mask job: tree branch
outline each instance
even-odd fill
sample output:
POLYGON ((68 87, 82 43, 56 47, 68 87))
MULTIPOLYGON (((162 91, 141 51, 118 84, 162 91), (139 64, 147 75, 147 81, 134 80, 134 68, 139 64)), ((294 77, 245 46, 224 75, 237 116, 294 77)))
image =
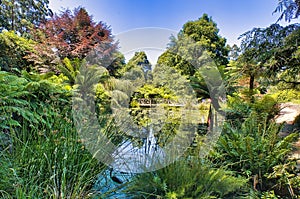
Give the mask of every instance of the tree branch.
POLYGON ((277 81, 279 84, 279 82, 283 82, 289 84, 300 85, 300 82, 294 81, 287 81, 282 79, 277 81))

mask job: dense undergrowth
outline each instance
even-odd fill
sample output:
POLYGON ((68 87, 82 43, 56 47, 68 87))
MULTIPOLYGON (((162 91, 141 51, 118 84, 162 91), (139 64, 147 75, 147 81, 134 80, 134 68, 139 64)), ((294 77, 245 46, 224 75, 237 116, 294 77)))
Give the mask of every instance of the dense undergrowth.
MULTIPOLYGON (((73 124, 71 101, 72 91, 69 86, 57 82, 60 77, 40 75, 24 72, 20 77, 7 72, 0 72, 1 78, 1 119, 5 122, 1 122, 0 194, 2 198, 82 198, 101 197, 101 193, 93 189, 96 180, 106 167, 101 163, 86 149, 73 124)), ((135 198, 280 198, 298 198, 300 193, 300 181, 295 159, 288 158, 293 149, 291 144, 299 137, 296 132, 283 138, 278 135, 282 127, 271 120, 275 115, 276 100, 271 101, 271 97, 267 96, 252 103, 248 103, 237 97, 229 98, 227 119, 221 136, 214 150, 205 158, 198 157, 195 146, 188 150, 186 154, 174 163, 160 170, 134 176, 131 181, 122 187, 122 191, 130 197, 135 198)))

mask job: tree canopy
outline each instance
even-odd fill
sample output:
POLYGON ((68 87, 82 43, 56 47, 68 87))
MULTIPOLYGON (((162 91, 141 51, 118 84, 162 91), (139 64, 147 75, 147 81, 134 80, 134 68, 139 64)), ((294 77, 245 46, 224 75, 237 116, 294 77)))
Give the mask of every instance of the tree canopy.
POLYGON ((297 59, 295 54, 298 48, 297 41, 298 39, 296 35, 299 30, 299 24, 293 24, 283 27, 278 24, 274 24, 266 28, 255 28, 245 33, 240 36, 241 42, 241 54, 237 60, 237 62, 240 68, 240 72, 245 75, 249 76, 249 89, 251 93, 254 88, 254 83, 255 79, 259 76, 270 77, 274 77, 278 78, 277 74, 283 71, 289 71, 294 70, 299 67, 295 63, 297 59), (292 42, 287 42, 292 39, 292 42))
POLYGON ((113 50, 117 46, 112 45, 113 39, 110 28, 102 22, 96 23, 92 20, 92 18, 84 8, 79 7, 74 9, 73 14, 70 10, 66 10, 59 15, 55 14, 52 18, 48 20, 41 26, 39 30, 45 34, 45 38, 41 39, 45 39, 47 43, 53 47, 58 55, 62 58, 67 57, 71 59, 76 57, 81 59, 86 57, 92 50, 101 45, 107 44, 111 45, 111 49, 105 48, 103 53, 107 53, 108 50, 113 50))
POLYGON ((278 0, 278 5, 275 10, 274 13, 278 13, 277 12, 281 13, 280 17, 279 17, 278 21, 282 20, 284 17, 284 20, 289 22, 293 19, 298 18, 300 14, 300 1, 298 0, 278 0))
POLYGON ((85 59, 91 64, 98 64, 108 69, 111 75, 115 75, 116 70, 124 65, 124 57, 117 51, 118 43, 115 43, 109 27, 105 23, 101 22, 96 23, 84 8, 78 7, 72 11, 67 9, 59 14, 54 15, 39 27, 39 29, 34 32, 34 39, 40 43, 35 48, 35 53, 32 53, 30 58, 35 64, 37 69, 44 72, 56 70, 56 64, 61 64, 60 60, 67 58, 71 60, 76 59, 80 60, 85 59))
POLYGON ((216 23, 205 13, 202 17, 195 21, 190 21, 183 25, 183 29, 178 33, 178 37, 176 39, 173 35, 170 42, 169 47, 166 52, 161 55, 158 60, 158 67, 161 65, 165 65, 174 68, 183 75, 187 77, 197 94, 197 97, 209 97, 209 94, 207 86, 203 78, 198 71, 199 67, 203 66, 207 64, 215 64, 220 70, 222 75, 222 70, 228 64, 228 59, 229 47, 226 46, 226 39, 222 37, 218 34, 219 30, 216 23))
POLYGON ((46 19, 54 13, 50 10, 48 6, 49 4, 49 0, 32 0, 28 1, 20 0, 2 0, 0 4, 0 31, 5 30, 10 30, 21 33, 29 32, 30 29, 39 27, 40 23, 45 22, 46 19))
POLYGON ((197 20, 188 22, 183 25, 183 29, 182 30, 179 34, 181 34, 185 36, 187 36, 204 48, 208 53, 211 58, 215 61, 218 66, 225 65, 228 63, 227 57, 229 52, 229 50, 227 46, 226 45, 226 39, 220 36, 219 34, 219 30, 216 23, 207 14, 203 14, 203 16, 197 20))

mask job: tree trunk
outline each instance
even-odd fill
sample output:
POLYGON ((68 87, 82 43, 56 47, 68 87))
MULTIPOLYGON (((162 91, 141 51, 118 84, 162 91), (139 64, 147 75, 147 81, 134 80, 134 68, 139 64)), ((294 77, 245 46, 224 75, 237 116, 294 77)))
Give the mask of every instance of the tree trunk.
POLYGON ((253 103, 254 103, 254 83, 255 79, 254 75, 250 75, 249 86, 249 90, 250 102, 253 103))

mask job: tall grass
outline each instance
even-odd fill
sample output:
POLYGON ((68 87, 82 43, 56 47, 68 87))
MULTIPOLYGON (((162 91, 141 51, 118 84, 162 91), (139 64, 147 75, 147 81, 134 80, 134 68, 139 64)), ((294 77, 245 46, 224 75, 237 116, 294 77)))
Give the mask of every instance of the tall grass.
POLYGON ((92 195, 92 190, 93 184, 99 173, 103 170, 104 166, 99 163, 84 147, 81 142, 70 119, 66 112, 64 115, 53 114, 52 117, 47 116, 47 121, 51 126, 51 130, 42 124, 39 128, 32 128, 24 124, 22 131, 17 133, 12 128, 11 135, 13 146, 12 153, 6 151, 2 151, 2 157, 7 167, 1 167, 1 175, 5 175, 14 177, 6 180, 6 186, 0 188, 7 193, 13 198, 88 198, 92 195))
POLYGON ((56 85, 38 76, 33 77, 28 74, 24 74, 23 77, 18 77, 8 73, 1 72, 2 78, 0 82, 3 91, 0 95, 0 99, 1 109, 0 118, 5 118, 8 122, 0 128, 0 138, 6 137, 6 141, 1 143, 0 152, 0 198, 90 198, 94 195, 93 186, 99 173, 104 169, 104 165, 100 164, 84 146, 81 139, 78 135, 72 121, 71 108, 70 91, 64 89, 62 85, 56 85), (15 81, 6 81, 11 78, 15 81))
POLYGON ((131 183, 126 187, 125 192, 132 198, 165 198, 169 199, 192 198, 204 199, 213 198, 232 198, 240 193, 234 194, 236 192, 240 192, 245 187, 247 179, 233 176, 233 172, 220 168, 213 168, 211 164, 205 160, 198 157, 185 156, 181 158, 177 161, 166 167, 156 171, 137 175, 131 183))

